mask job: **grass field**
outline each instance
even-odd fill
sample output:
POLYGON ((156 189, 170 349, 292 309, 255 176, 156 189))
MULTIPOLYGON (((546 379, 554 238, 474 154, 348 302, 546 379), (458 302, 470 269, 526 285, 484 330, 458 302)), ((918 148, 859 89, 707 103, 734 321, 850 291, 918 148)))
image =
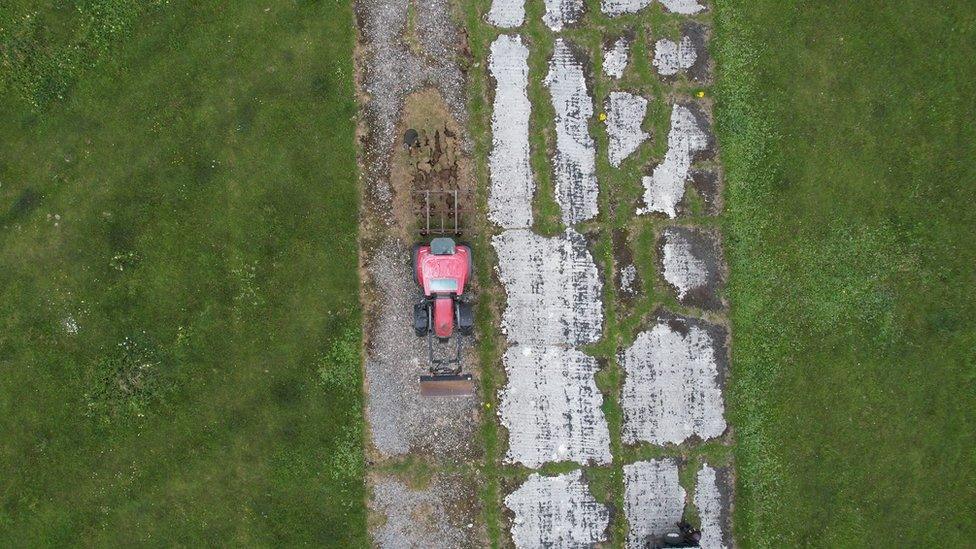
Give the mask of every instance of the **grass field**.
POLYGON ((746 546, 847 546, 970 545, 976 534, 976 304, 976 127, 971 120, 976 107, 976 10, 963 1, 940 5, 914 0, 822 3, 716 0, 720 140, 728 173, 728 235, 735 342, 731 416, 736 429, 739 484, 736 518, 738 539, 746 546))
POLYGON ((308 544, 365 545, 356 224, 357 203, 352 74, 353 22, 348 1, 277 3, 104 1, 5 2, 0 8, 0 434, 0 540, 3 546, 175 544, 253 545, 308 544))

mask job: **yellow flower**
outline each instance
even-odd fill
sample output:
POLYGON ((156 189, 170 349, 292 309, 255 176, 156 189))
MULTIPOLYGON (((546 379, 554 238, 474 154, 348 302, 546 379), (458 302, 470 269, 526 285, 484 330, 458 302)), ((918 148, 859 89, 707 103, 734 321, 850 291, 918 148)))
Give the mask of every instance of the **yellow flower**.
POLYGON ((696 94, 696 95, 698 98, 702 98, 705 96, 705 92, 703 90, 699 90, 696 94))
POLYGON ((607 117, 606 113, 601 112, 598 117, 600 121, 604 121, 608 118, 607 117))

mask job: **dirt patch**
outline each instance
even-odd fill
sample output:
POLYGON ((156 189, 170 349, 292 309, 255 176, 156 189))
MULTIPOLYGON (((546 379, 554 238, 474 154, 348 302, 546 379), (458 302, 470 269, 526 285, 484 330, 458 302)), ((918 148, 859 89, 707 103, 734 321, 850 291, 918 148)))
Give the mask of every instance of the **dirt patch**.
POLYGON ((722 252, 717 233, 712 229, 672 226, 664 229, 658 241, 659 268, 664 280, 674 291, 677 299, 681 304, 713 311, 723 309, 725 304, 721 295, 725 279, 725 269, 722 252))
MULTIPOLYGON (((459 201, 462 206, 469 207, 474 204, 474 184, 470 159, 463 148, 462 131, 440 93, 434 88, 427 88, 406 96, 402 119, 398 125, 399 139, 392 154, 390 181, 394 190, 394 210, 401 237, 407 240, 413 239, 423 225, 422 206, 424 199, 420 192, 425 190, 442 191, 459 191, 459 201)), ((450 216, 436 214, 447 212, 445 208, 435 208, 435 215, 430 224, 437 226, 451 222, 450 216)), ((462 215, 461 224, 471 229, 471 222, 462 215)), ((432 200, 440 200, 439 196, 432 200)))
MULTIPOLYGON (((721 175, 719 171, 715 169, 710 168, 706 169, 692 169, 689 173, 692 185, 704 203, 704 214, 711 216, 715 216, 719 214, 723 207, 721 188, 721 175)), ((688 209, 685 207, 679 209, 688 209)))

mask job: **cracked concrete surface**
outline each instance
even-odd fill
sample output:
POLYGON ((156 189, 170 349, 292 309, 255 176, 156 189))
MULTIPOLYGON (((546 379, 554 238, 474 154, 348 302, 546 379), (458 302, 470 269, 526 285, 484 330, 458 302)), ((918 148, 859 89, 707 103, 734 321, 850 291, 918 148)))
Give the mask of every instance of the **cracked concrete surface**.
POLYGON ((656 68, 658 73, 664 76, 672 76, 676 74, 681 70, 690 68, 694 64, 698 57, 697 53, 691 38, 684 35, 678 43, 668 39, 663 39, 659 40, 655 43, 654 56, 652 63, 656 68))
POLYGON ((499 277, 507 295, 507 302, 502 318, 502 329, 511 344, 546 346, 579 346, 597 341, 602 333, 603 312, 602 307, 602 285, 597 268, 583 236, 571 229, 567 229, 563 236, 549 238, 537 235, 527 230, 511 230, 494 237, 492 243, 498 256, 499 277))
POLYGON ((606 540, 609 521, 609 510, 594 499, 583 480, 581 471, 577 470, 570 473, 552 477, 533 474, 517 489, 505 498, 505 504, 514 514, 512 529, 512 541, 517 548, 570 548, 589 547, 606 540))
POLYGON ((700 546, 704 549, 721 549, 732 546, 731 539, 731 524, 729 496, 731 489, 728 469, 724 468, 715 469, 707 464, 703 464, 702 468, 697 472, 694 499, 694 503, 701 521, 701 533, 700 546))
POLYGON ((596 177, 595 144, 588 131, 588 121, 593 115, 593 101, 588 91, 583 62, 585 56, 564 40, 557 38, 545 83, 549 90, 555 114, 556 150, 553 160, 556 200, 562 210, 562 220, 565 225, 571 226, 596 216, 598 209, 597 199, 599 190, 596 177))
MULTIPOLYGON (((475 452, 473 438, 477 428, 477 399, 461 397, 425 398, 420 395, 418 377, 427 372, 427 348, 412 331, 412 306, 418 294, 407 261, 409 250, 391 238, 373 252, 367 271, 371 276, 371 283, 381 295, 376 316, 370 323, 366 362, 366 377, 368 388, 366 412, 373 446, 384 457, 398 456, 413 451, 436 454, 442 459, 447 458, 459 461, 475 452)), ((472 371, 476 361, 470 351, 464 361, 465 371, 472 371)))
POLYGON ((677 217, 677 208, 685 194, 685 185, 689 178, 689 171, 694 160, 702 153, 709 151, 711 143, 710 135, 703 129, 704 117, 687 106, 675 104, 672 109, 667 151, 664 160, 654 168, 652 174, 641 179, 645 189, 644 198, 646 209, 639 213, 660 212, 671 218, 677 217))
POLYGON ((680 486, 677 462, 671 458, 658 460, 640 461, 623 467, 624 477, 624 509, 629 525, 626 547, 635 549, 657 546, 664 534, 674 531, 684 512, 686 491, 680 486))
POLYGON ((544 0, 546 11, 543 17, 543 21, 550 30, 554 32, 558 32, 562 30, 564 26, 576 23, 585 11, 585 4, 583 0, 544 0))
POLYGON ((626 37, 620 37, 612 44, 605 44, 603 50, 603 72, 609 77, 617 79, 621 78, 628 64, 630 47, 630 40, 626 37))
POLYGON ((600 367, 595 359, 571 348, 521 345, 510 347, 504 356, 508 382, 500 394, 500 415, 503 425, 509 430, 509 447, 507 459, 535 469, 548 462, 572 461, 582 464, 605 464, 610 462, 610 442, 608 426, 602 410, 603 396, 595 384, 594 375, 600 367))
POLYGON ((679 14, 692 15, 699 13, 705 10, 705 6, 700 3, 696 0, 660 0, 663 7, 668 11, 679 14))
POLYGON ((504 28, 514 28, 522 25, 525 17, 525 0, 493 0, 486 19, 489 23, 497 27, 504 28))
POLYGON ((404 99, 410 93, 428 86, 437 87, 461 127, 467 127, 466 99, 464 78, 457 63, 459 34, 451 16, 449 0, 432 0, 417 12, 415 23, 416 42, 422 50, 419 54, 412 51, 405 41, 409 1, 402 0, 357 0, 356 11, 361 31, 361 47, 360 59, 362 91, 369 96, 362 108, 365 112, 367 145, 363 150, 367 188, 380 205, 388 207, 392 197, 389 181, 390 151, 396 141, 395 129, 401 115, 404 99))
POLYGON ((645 98, 626 92, 615 91, 610 93, 606 101, 605 108, 607 116, 606 123, 609 140, 608 151, 608 160, 612 166, 617 167, 645 141, 651 136, 641 128, 646 113, 648 102, 645 98))
POLYGON ((690 227, 666 227, 662 233, 660 239, 660 250, 662 277, 673 288, 680 303, 709 310, 718 310, 724 306, 719 292, 724 283, 722 253, 716 234, 709 230, 690 227))
POLYGON ((490 183, 488 219, 503 228, 529 228, 532 224, 533 218, 532 205, 535 189, 530 166, 529 137, 529 121, 531 106, 527 95, 528 75, 528 50, 519 36, 500 35, 491 45, 489 60, 489 71, 495 82, 495 93, 492 120, 492 147, 489 158, 490 183))
POLYGON ((727 360, 725 349, 726 337, 724 329, 701 320, 675 315, 660 314, 649 329, 640 333, 632 345, 619 354, 618 360, 625 374, 621 397, 624 415, 622 438, 626 444, 648 442, 656 445, 679 444, 694 436, 704 440, 721 436, 726 428, 723 391, 727 360))

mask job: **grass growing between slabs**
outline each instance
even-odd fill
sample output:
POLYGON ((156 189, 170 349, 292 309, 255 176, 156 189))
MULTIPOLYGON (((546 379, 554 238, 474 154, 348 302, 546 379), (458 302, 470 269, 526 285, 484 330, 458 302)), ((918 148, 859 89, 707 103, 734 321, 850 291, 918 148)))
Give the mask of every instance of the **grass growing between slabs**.
POLYGON ((357 203, 352 72, 353 23, 349 3, 323 2, 270 6, 204 2, 143 6, 135 2, 51 3, 40 6, 5 5, 0 11, 3 92, 0 101, 0 427, 0 537, 5 545, 236 544, 365 544, 356 224, 357 203))
POLYGON ((976 534, 976 326, 976 207, 976 132, 971 119, 976 107, 976 11, 962 1, 938 6, 915 0, 813 4, 793 2, 718 0, 716 10, 719 75, 719 132, 727 174, 727 228, 732 278, 730 288, 735 339, 730 414, 737 431, 738 489, 736 515, 738 540, 746 546, 848 546, 969 545, 976 534))

